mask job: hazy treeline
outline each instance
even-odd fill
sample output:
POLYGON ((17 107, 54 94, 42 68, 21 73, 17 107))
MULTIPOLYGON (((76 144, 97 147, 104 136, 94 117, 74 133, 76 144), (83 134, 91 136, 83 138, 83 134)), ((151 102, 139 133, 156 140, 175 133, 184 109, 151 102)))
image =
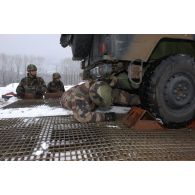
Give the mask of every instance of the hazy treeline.
POLYGON ((0 86, 4 86, 10 83, 16 83, 20 82, 21 79, 26 76, 27 72, 26 70, 28 64, 34 64, 37 66, 38 70, 38 76, 40 76, 45 80, 46 84, 52 79, 52 73, 55 72, 59 72, 62 76, 61 80, 63 81, 64 85, 73 85, 78 83, 82 81, 79 75, 82 72, 80 68, 80 64, 79 62, 75 62, 68 58, 52 64, 45 59, 45 58, 38 56, 16 55, 9 55, 0 53, 0 86))
POLYGON ((80 74, 82 71, 80 67, 80 63, 79 62, 71 61, 73 60, 69 58, 65 58, 67 59, 61 60, 60 64, 56 66, 56 72, 59 72, 61 74, 62 78, 61 80, 63 81, 65 85, 68 85, 77 84, 82 81, 80 75, 80 74))

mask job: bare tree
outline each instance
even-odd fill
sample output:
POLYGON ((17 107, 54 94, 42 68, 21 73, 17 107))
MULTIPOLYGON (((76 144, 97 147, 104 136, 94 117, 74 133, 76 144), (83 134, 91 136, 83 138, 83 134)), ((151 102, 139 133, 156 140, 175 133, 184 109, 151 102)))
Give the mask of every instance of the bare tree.
POLYGON ((0 53, 0 85, 4 86, 10 83, 17 82, 19 82, 22 78, 26 76, 27 70, 27 65, 30 64, 36 64, 36 65, 38 69, 38 75, 42 77, 46 82, 49 82, 52 78, 52 73, 54 72, 59 72, 61 75, 61 79, 65 85, 73 85, 77 84, 82 81, 81 80, 80 76, 79 76, 82 70, 80 68, 80 63, 73 61, 69 58, 64 59, 60 61, 53 65, 53 68, 51 64, 46 64, 45 58, 38 56, 14 55, 9 55, 0 53), (51 66, 51 67, 49 72, 48 70, 48 66, 51 66), (53 72, 51 70, 55 70, 53 72))
POLYGON ((82 71, 80 67, 80 63, 73 61, 71 60, 73 59, 67 58, 65 59, 63 59, 59 65, 58 70, 58 72, 60 72, 62 76, 62 81, 63 81, 65 85, 72 85, 77 84, 82 81, 80 77, 80 74, 82 71))
POLYGON ((32 63, 36 64, 39 68, 39 72, 44 72, 44 59, 43 57, 35 56, 17 55, 10 55, 2 54, 1 52, 0 57, 0 85, 4 85, 15 82, 19 82, 21 78, 25 76, 26 74, 26 69, 28 64, 32 63))

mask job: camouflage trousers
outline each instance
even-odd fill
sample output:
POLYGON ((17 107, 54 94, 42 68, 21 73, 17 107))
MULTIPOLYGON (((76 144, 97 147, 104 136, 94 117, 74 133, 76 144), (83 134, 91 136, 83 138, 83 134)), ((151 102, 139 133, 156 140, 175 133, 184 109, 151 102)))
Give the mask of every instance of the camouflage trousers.
POLYGON ((95 112, 96 105, 90 100, 89 96, 87 96, 83 94, 75 93, 76 90, 73 88, 63 93, 63 94, 60 101, 62 106, 63 107, 65 108, 73 111, 74 118, 78 121, 81 122, 97 122, 104 121, 105 119, 105 115, 106 114, 102 113, 95 112))

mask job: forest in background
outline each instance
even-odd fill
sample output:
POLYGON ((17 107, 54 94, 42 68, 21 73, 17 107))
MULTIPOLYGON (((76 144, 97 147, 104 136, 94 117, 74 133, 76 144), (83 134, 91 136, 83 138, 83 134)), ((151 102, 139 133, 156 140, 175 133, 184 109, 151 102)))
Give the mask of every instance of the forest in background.
POLYGON ((74 61, 70 58, 63 59, 59 62, 51 63, 46 59, 42 57, 38 56, 16 55, 9 55, 1 53, 0 54, 0 86, 6 86, 7 84, 14 83, 19 83, 21 79, 27 75, 27 68, 28 64, 34 64, 38 67, 37 75, 42 77, 46 83, 46 84, 50 81, 52 80, 52 73, 56 72, 60 73, 62 78, 61 79, 65 86, 66 85, 73 85, 77 84, 83 80, 80 78, 80 74, 82 71, 80 68, 80 63, 74 61))

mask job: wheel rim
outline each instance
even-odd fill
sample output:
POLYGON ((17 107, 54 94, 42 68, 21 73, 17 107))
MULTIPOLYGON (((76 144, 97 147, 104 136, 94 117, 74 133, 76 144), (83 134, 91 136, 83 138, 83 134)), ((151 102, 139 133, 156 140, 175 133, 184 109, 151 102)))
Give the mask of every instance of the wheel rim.
POLYGON ((165 101, 168 106, 169 107, 173 109, 181 109, 187 107, 185 106, 189 106, 193 99, 194 95, 194 88, 193 81, 190 76, 184 73, 178 73, 176 74, 175 74, 167 80, 164 91, 164 95, 165 101))

